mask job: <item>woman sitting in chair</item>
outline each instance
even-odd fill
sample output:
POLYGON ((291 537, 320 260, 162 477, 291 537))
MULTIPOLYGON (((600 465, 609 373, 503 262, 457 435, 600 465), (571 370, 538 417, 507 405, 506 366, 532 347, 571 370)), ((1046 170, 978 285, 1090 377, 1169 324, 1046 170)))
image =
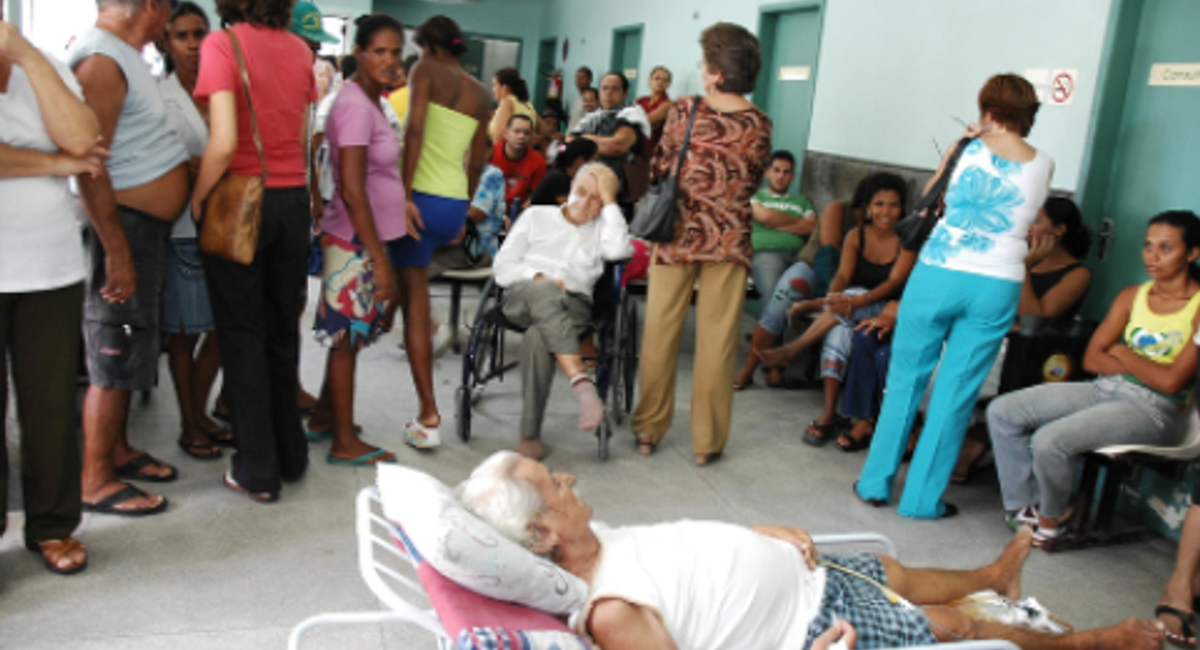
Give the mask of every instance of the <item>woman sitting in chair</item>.
POLYGON ((887 300, 899 294, 913 266, 915 255, 901 252, 900 239, 892 228, 905 210, 906 188, 903 179, 892 174, 880 173, 872 177, 873 191, 866 209, 867 223, 846 234, 838 272, 832 281, 825 297, 797 302, 790 308, 790 316, 820 311, 803 335, 781 348, 755 351, 767 366, 786 366, 807 348, 824 340, 821 365, 825 402, 823 413, 808 425, 803 437, 805 443, 820 447, 832 438, 835 432, 836 401, 845 375, 854 328, 860 322, 879 314, 887 300))
POLYGON ((1074 513, 1069 506, 1078 458, 1086 452, 1118 444, 1172 445, 1180 433, 1176 424, 1185 407, 1188 387, 1196 369, 1197 347, 1188 343, 1200 321, 1200 268, 1194 264, 1200 256, 1200 218, 1190 211, 1169 211, 1152 218, 1143 247, 1143 261, 1151 281, 1124 289, 1089 342, 1084 361, 1085 369, 1100 376, 1095 381, 1036 386, 1004 395, 991 402, 987 412, 1007 518, 1037 526, 1034 544, 1043 545, 1059 537, 1074 513))
POLYGON ((533 206, 520 215, 497 255, 493 267, 496 284, 505 289, 501 304, 502 315, 512 324, 525 329, 521 355, 523 407, 519 453, 538 460, 545 454, 540 438, 541 425, 554 374, 555 358, 570 381, 580 410, 579 429, 592 430, 601 424, 605 413, 596 388, 586 370, 580 343, 592 330, 592 290, 603 273, 604 262, 624 259, 633 254, 626 222, 616 201, 619 184, 615 173, 599 163, 591 163, 577 173, 566 206, 533 206))

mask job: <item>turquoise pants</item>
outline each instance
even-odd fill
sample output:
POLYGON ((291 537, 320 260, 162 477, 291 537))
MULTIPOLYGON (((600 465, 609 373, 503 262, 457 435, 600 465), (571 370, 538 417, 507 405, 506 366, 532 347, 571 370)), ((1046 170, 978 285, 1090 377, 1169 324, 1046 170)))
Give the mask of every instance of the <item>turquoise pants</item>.
POLYGON ((870 450, 855 490, 863 498, 890 501, 894 479, 903 457, 914 417, 935 366, 943 359, 924 427, 909 468, 898 514, 915 518, 939 518, 945 510, 940 498, 948 486, 982 382, 994 361, 1004 337, 1014 321, 1022 284, 1018 282, 918 264, 902 297, 884 401, 870 450))

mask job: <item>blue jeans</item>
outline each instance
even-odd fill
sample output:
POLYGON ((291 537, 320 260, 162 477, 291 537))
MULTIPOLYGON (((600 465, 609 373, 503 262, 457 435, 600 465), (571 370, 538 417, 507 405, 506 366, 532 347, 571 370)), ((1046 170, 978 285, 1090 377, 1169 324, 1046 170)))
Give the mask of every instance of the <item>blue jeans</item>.
POLYGON ((751 257, 750 273, 761 300, 764 304, 770 298, 770 294, 776 286, 780 278, 793 263, 796 257, 796 252, 783 250, 756 250, 751 257))
MULTIPOLYGON (((839 323, 830 330, 823 341, 820 376, 824 378, 833 378, 841 382, 845 378, 847 362, 851 358, 854 329, 860 322, 874 317, 881 313, 885 305, 883 302, 874 302, 855 310, 850 317, 839 317, 839 323)), ((848 296, 859 296, 869 291, 860 287, 847 288, 843 293, 848 296)))
POLYGON ((1103 376, 1094 381, 1038 385, 999 396, 988 406, 987 417, 1005 508, 1014 511, 1040 503, 1041 514, 1050 518, 1059 518, 1066 512, 1075 482, 1075 473, 1079 457, 1086 452, 1117 444, 1131 444, 1165 446, 1176 443, 1180 432, 1176 425, 1183 410, 1160 394, 1118 376, 1103 376))
POLYGON ((859 419, 871 419, 877 416, 878 408, 886 383, 886 378, 890 362, 892 348, 890 334, 881 340, 875 331, 868 333, 856 330, 853 334, 850 358, 847 367, 841 411, 846 416, 859 419))
POLYGON ((779 279, 769 297, 764 294, 763 298, 767 301, 759 321, 759 326, 777 337, 782 334, 787 325, 789 308, 795 302, 816 296, 817 275, 811 266, 803 262, 796 262, 789 267, 779 279))
POLYGON ((892 354, 896 363, 889 368, 886 392, 875 435, 856 489, 862 498, 890 501, 895 476, 903 457, 914 417, 935 365, 941 357, 940 379, 934 390, 926 423, 908 471, 907 481, 898 512, 903 516, 918 518, 939 518, 944 511, 941 497, 949 483, 979 391, 1015 316, 1022 283, 918 263, 902 297, 892 354))

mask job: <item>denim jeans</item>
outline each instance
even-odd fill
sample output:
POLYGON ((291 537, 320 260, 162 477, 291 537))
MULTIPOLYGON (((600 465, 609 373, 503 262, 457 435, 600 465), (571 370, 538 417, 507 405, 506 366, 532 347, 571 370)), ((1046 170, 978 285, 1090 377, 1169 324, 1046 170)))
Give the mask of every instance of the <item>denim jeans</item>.
POLYGON ((989 406, 987 416, 1005 508, 1013 512, 1040 502, 1041 514, 1056 519, 1066 512, 1074 486, 1077 461, 1082 454, 1104 447, 1121 444, 1168 445, 1175 443, 1180 433, 1175 425, 1183 411, 1162 395, 1118 376, 1104 376, 1093 381, 1038 385, 997 397, 989 406))
POLYGON ((793 263, 796 257, 796 251, 776 250, 756 250, 751 257, 750 273, 762 302, 768 301, 771 293, 784 273, 793 263))
POLYGON ((806 262, 795 262, 779 278, 771 295, 762 296, 766 303, 759 321, 759 326, 777 337, 782 334, 787 325, 789 308, 795 302, 816 296, 817 274, 806 262))
POLYGON ((841 411, 844 416, 860 419, 871 419, 877 416, 886 380, 892 347, 890 334, 880 339, 877 332, 866 332, 857 329, 853 334, 850 358, 847 367, 841 411))
MULTIPOLYGON (((825 378, 834 378, 840 382, 845 379, 847 363, 851 356, 854 328, 861 322, 879 315, 885 306, 885 302, 875 302, 856 309, 849 317, 839 317, 839 323, 828 332, 824 340, 821 355, 821 364, 820 377, 825 378)), ((857 296, 869 291, 858 286, 842 291, 847 296, 857 296)))

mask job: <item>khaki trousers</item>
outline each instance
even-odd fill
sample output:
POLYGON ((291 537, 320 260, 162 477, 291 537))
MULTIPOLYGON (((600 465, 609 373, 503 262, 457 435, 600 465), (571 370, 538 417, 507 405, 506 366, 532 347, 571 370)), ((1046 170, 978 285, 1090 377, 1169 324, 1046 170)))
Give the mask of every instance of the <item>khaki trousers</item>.
POLYGON ((639 399, 632 420, 632 428, 635 434, 656 444, 664 437, 673 422, 677 369, 681 338, 695 283, 698 279, 695 358, 693 373, 691 407, 691 424, 694 453, 722 452, 729 436, 737 355, 737 341, 745 296, 747 269, 739 264, 727 262, 674 265, 652 264, 650 268, 645 324, 638 375, 639 399))

